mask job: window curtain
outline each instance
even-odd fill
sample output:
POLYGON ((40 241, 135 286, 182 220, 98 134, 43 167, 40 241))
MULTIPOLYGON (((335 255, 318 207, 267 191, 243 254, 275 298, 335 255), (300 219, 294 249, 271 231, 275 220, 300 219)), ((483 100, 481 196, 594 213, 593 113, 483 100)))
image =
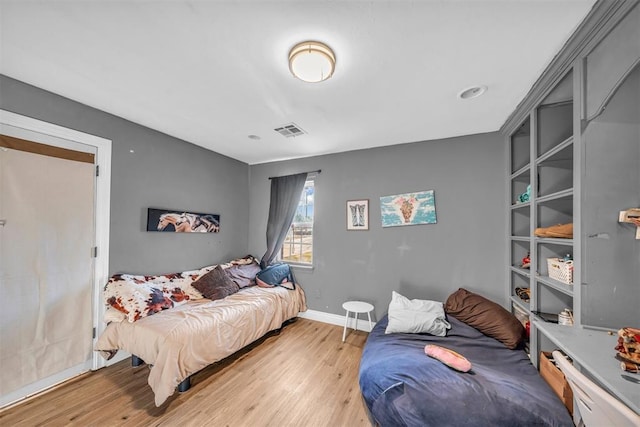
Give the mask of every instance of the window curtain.
POLYGON ((307 178, 307 172, 298 174, 272 178, 271 181, 271 190, 269 214, 266 235, 267 250, 263 256, 260 264, 263 269, 268 266, 275 260, 279 253, 292 222, 307 178))

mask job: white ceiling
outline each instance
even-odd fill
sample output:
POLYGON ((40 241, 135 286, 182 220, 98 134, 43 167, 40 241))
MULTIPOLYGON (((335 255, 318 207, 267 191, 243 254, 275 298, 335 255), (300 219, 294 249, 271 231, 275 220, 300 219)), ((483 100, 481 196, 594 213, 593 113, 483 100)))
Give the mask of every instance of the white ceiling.
POLYGON ((0 73, 251 164, 365 148, 497 131, 596 1, 592 0, 342 1, 217 1, 0 0, 0 73), (335 50, 337 64, 334 76, 324 83, 308 84, 291 77, 286 59, 291 46, 308 39, 325 42, 335 50), (287 139, 273 129, 293 121, 309 134, 287 139), (482 97, 465 101, 457 99, 458 92, 476 84, 489 87, 482 97), (248 139, 248 135, 260 135, 261 140, 248 139))

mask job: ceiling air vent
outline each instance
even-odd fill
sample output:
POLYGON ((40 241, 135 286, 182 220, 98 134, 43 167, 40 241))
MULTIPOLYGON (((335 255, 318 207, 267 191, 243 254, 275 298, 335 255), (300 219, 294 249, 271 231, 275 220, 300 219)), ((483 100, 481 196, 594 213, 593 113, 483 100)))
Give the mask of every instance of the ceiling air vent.
POLYGON ((274 129, 277 132, 286 137, 294 137, 305 134, 306 132, 297 125, 294 123, 290 123, 274 129))

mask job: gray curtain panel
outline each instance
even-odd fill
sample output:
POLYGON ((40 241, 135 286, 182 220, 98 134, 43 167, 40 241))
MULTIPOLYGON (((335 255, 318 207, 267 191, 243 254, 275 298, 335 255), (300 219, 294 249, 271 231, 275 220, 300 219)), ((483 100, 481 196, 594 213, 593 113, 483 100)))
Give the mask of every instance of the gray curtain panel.
POLYGON ((298 174, 272 178, 269 215, 266 234, 267 250, 263 256, 260 264, 263 269, 271 264, 277 256, 282 246, 289 228, 293 220, 307 176, 307 172, 298 174))

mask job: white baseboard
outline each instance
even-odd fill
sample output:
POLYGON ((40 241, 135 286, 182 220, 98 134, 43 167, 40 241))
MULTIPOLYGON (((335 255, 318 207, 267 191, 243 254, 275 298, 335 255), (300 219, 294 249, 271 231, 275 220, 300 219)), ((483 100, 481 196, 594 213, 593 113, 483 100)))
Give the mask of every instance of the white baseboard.
MULTIPOLYGON (((308 309, 307 311, 298 313, 298 317, 321 322, 340 326, 344 327, 345 323, 345 316, 308 309)), ((371 328, 367 319, 362 319, 362 315, 358 320, 357 325, 357 330, 368 332, 370 332, 371 328)), ((353 316, 349 316, 348 328, 355 329, 356 323, 353 316)), ((371 326, 375 326, 375 322, 372 322, 371 326)))

